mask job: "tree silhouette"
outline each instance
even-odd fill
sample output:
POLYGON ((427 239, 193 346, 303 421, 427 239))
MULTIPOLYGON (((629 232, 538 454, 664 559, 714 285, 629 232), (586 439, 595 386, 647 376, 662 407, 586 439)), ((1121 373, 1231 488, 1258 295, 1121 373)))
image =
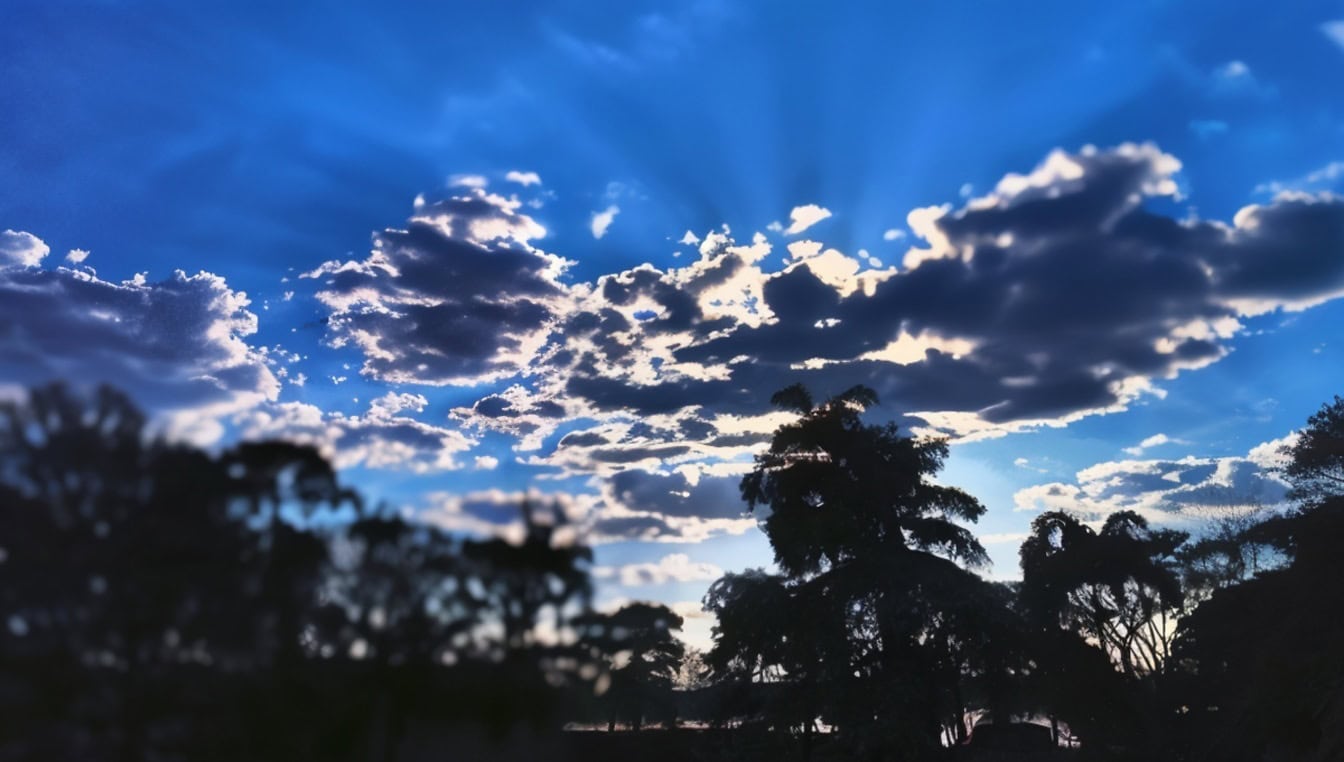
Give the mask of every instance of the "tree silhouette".
POLYGON ((1174 630, 1174 617, 1184 602, 1175 552, 1188 536, 1182 531, 1151 528, 1145 519, 1130 511, 1111 514, 1097 532, 1068 513, 1053 510, 1034 519, 1031 534, 1020 549, 1023 576, 1022 593, 1027 610, 1037 623, 1048 623, 1075 631, 1097 643, 1128 676, 1137 677, 1160 672, 1166 663, 1174 630))
POLYGON ((972 644, 954 604, 980 582, 956 563, 983 566, 987 555, 970 531, 956 522, 978 519, 985 508, 964 491, 930 482, 948 453, 944 441, 903 438, 894 424, 864 424, 861 414, 878 401, 873 390, 857 386, 817 406, 805 388, 796 385, 776 393, 772 402, 799 415, 779 428, 740 487, 750 509, 759 512, 783 577, 758 573, 725 577, 710 590, 705 606, 719 615, 715 648, 706 658, 717 671, 729 670, 751 680, 776 680, 780 685, 767 704, 767 720, 800 736, 804 755, 810 751, 815 717, 837 728, 856 753, 913 753, 938 747, 945 722, 961 723, 965 697, 960 685, 968 659, 961 647, 972 644))
POLYGON ((609 730, 614 730, 617 720, 626 720, 639 732, 646 716, 674 717, 675 709, 671 700, 671 691, 685 655, 685 646, 672 633, 683 626, 683 618, 661 604, 631 603, 609 614, 588 614, 576 622, 580 638, 602 656, 608 668, 608 686, 602 698, 609 721, 609 730))
POLYGON ((1216 591, 1181 623, 1175 651, 1189 673, 1179 698, 1191 709, 1187 732, 1193 759, 1254 760, 1275 758, 1321 761, 1344 758, 1344 653, 1338 646, 1344 639, 1344 559, 1338 551, 1344 541, 1344 402, 1338 396, 1310 418, 1296 443, 1285 450, 1291 459, 1284 470, 1298 505, 1286 515, 1272 517, 1244 532, 1249 538, 1273 544, 1284 554, 1288 562, 1216 591))

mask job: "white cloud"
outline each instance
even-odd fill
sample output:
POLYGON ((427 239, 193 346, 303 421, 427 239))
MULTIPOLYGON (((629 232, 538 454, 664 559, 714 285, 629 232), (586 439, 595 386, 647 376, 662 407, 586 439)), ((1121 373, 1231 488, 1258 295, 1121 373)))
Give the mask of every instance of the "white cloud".
POLYGON ((898 228, 892 228, 886 230, 883 234, 883 239, 886 241, 893 241, 903 239, 907 237, 906 231, 898 228))
POLYGON ((1277 92, 1277 88, 1259 81, 1248 64, 1240 60, 1232 60, 1215 68, 1209 78, 1213 95, 1248 95, 1263 98, 1273 97, 1277 92))
POLYGON ((663 584, 669 582, 687 582, 716 580, 723 575, 723 570, 713 564, 692 562, 687 554, 681 553, 673 553, 665 556, 656 563, 638 563, 615 567, 594 567, 592 571, 594 577, 600 579, 614 579, 624 586, 629 587, 663 584))
POLYGON ((1344 161, 1332 161, 1294 179, 1285 181, 1276 180, 1258 184, 1253 192, 1274 196, 1295 191, 1312 191, 1332 188, 1339 180, 1344 179, 1344 161))
POLYGON ((533 185, 540 185, 542 182, 538 173, 530 171, 527 172, 514 170, 506 173, 505 178, 506 181, 516 183, 526 187, 533 185))
POLYGON ((1138 456, 1148 449, 1170 443, 1181 444, 1189 444, 1181 440, 1173 439, 1162 433, 1157 433, 1142 440, 1138 445, 1130 447, 1124 448, 1124 452, 1133 456, 1138 456))
POLYGON ((87 259, 91 252, 83 249, 76 248, 70 250, 65 257, 65 260, 73 264, 81 264, 87 259))
POLYGON ((423 410, 428 401, 421 395, 389 392, 371 402, 366 414, 349 416, 338 412, 328 412, 307 403, 285 402, 263 405, 233 416, 241 438, 248 440, 278 438, 313 445, 339 468, 361 467, 388 470, 401 470, 424 474, 463 468, 459 456, 473 448, 477 442, 456 429, 425 423, 405 414, 423 410))
POLYGON ((695 233, 688 229, 681 238, 677 242, 683 245, 698 245, 701 240, 695 233))
POLYGON ((796 207, 790 211, 790 224, 783 232, 787 235, 796 235, 806 230, 817 223, 832 216, 831 211, 815 204, 809 204, 802 206, 796 207))
POLYGON ((1072 483, 1057 482, 1037 485, 1020 490, 1013 496, 1017 511, 1067 510, 1089 519, 1100 519, 1119 510, 1131 510, 1159 523, 1178 524, 1284 505, 1288 486, 1275 469, 1284 463, 1281 447, 1295 441, 1295 434, 1252 447, 1245 456, 1206 457, 1188 456, 1177 459, 1159 460, 1149 459, 1102 462, 1079 471, 1072 483))
POLYGON ((1344 50, 1344 19, 1326 22, 1322 24, 1320 28, 1323 34, 1331 41, 1344 50))
POLYGON ((50 250, 49 246, 39 238, 26 232, 7 229, 0 233, 0 267, 12 266, 29 267, 39 266, 44 258, 49 254, 50 250))
POLYGON ((600 239, 604 237, 621 209, 616 205, 610 205, 606 209, 592 214, 590 226, 591 233, 595 239, 600 239))
POLYGON ((981 543, 985 545, 998 544, 1018 544, 1024 541, 1029 535, 1026 533, 992 533, 979 535, 978 538, 981 543))
POLYGON ((447 183, 449 187, 475 189, 483 189, 488 186, 488 179, 482 175, 474 174, 455 174, 450 176, 447 183))

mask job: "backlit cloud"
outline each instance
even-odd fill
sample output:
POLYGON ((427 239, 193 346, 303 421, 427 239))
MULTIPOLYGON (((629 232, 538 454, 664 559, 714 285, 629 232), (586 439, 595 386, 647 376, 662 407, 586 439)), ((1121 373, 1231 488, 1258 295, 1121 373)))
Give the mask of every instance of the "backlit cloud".
POLYGON ((814 204, 795 207, 790 213, 790 224, 783 232, 787 235, 796 235, 806 230, 817 223, 832 216, 832 211, 814 204))
POLYGON ((1255 446, 1245 456, 1215 457, 1189 456, 1172 460, 1129 460, 1099 463, 1079 471, 1072 483, 1057 482, 1038 485, 1018 491, 1013 497, 1018 511, 1064 510, 1072 512, 1091 520, 1100 520, 1117 511, 1131 510, 1159 523, 1179 523, 1279 506, 1285 501, 1288 487, 1276 470, 1286 462, 1280 449, 1295 442, 1295 434, 1255 446))
POLYGON ((33 235, 6 233, 0 263, 0 353, 5 359, 7 382, 30 385, 62 379, 85 384, 110 383, 126 390, 176 436, 211 442, 223 432, 215 418, 277 398, 281 384, 271 369, 273 358, 246 343, 258 326, 246 294, 231 289, 222 277, 204 271, 191 276, 181 271, 155 282, 142 275, 118 283, 101 279, 89 269, 39 267, 49 248, 33 235))

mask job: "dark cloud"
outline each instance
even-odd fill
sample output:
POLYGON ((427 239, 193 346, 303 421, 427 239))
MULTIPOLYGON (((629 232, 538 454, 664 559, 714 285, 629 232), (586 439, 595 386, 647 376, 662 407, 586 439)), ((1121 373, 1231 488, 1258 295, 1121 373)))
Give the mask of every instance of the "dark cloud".
POLYGON ((304 277, 323 280, 316 297, 331 311, 328 324, 334 345, 354 344, 364 352, 363 374, 385 381, 462 385, 511 376, 526 367, 542 344, 566 294, 558 279, 567 263, 532 247, 528 242, 546 233, 533 219, 517 211, 518 203, 479 190, 430 205, 419 204, 404 230, 389 229, 375 235, 373 251, 365 261, 328 262, 304 277))
POLYGON ((632 511, 653 513, 666 517, 689 517, 735 519, 743 518, 746 510, 738 485, 741 477, 701 476, 694 484, 681 473, 660 473, 631 468, 609 478, 607 494, 610 501, 632 511))
POLYGON ((637 516, 617 516, 600 519, 593 524, 592 533, 599 537, 614 540, 651 540, 670 535, 675 535, 675 530, 661 517, 650 515, 641 515, 637 516))
MULTIPOLYGON (((250 347, 244 340, 258 329, 245 294, 232 290, 222 277, 203 272, 191 276, 179 271, 163 281, 151 282, 142 276, 118 283, 102 280, 90 269, 40 268, 38 259, 0 267, 0 355, 4 381, 28 385, 59 379, 80 383, 110 383, 127 390, 146 410, 165 415, 175 433, 207 440, 221 433, 212 417, 256 405, 279 394, 279 382, 268 366, 267 353, 250 347)), ((46 252, 30 235, 24 250, 46 252)))

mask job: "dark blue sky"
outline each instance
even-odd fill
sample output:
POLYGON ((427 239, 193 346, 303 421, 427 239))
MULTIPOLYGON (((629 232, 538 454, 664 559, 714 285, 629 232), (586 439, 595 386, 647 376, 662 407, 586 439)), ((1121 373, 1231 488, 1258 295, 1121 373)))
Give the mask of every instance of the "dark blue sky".
POLYGON ((507 529, 509 499, 523 489, 558 495, 598 540, 608 595, 696 601, 712 573, 770 561, 761 533, 737 515, 734 482, 770 425, 763 402, 775 381, 802 380, 827 393, 863 381, 884 393, 878 415, 961 437, 944 478, 973 490, 990 508, 982 527, 999 575, 1015 574, 1016 538, 1040 506, 1065 502, 1098 514, 1128 505, 1177 522, 1213 506, 1277 500, 1269 442, 1285 437, 1338 388, 1344 271, 1344 156, 1344 4, 1219 2, 1104 3, 641 3, 308 4, 8 3, 0 10, 0 179, 0 259, 0 384, 11 390, 57 374, 126 384, 176 432, 205 441, 283 433, 322 443, 370 490, 457 528, 507 529), (807 204, 830 213, 808 226, 807 204))

